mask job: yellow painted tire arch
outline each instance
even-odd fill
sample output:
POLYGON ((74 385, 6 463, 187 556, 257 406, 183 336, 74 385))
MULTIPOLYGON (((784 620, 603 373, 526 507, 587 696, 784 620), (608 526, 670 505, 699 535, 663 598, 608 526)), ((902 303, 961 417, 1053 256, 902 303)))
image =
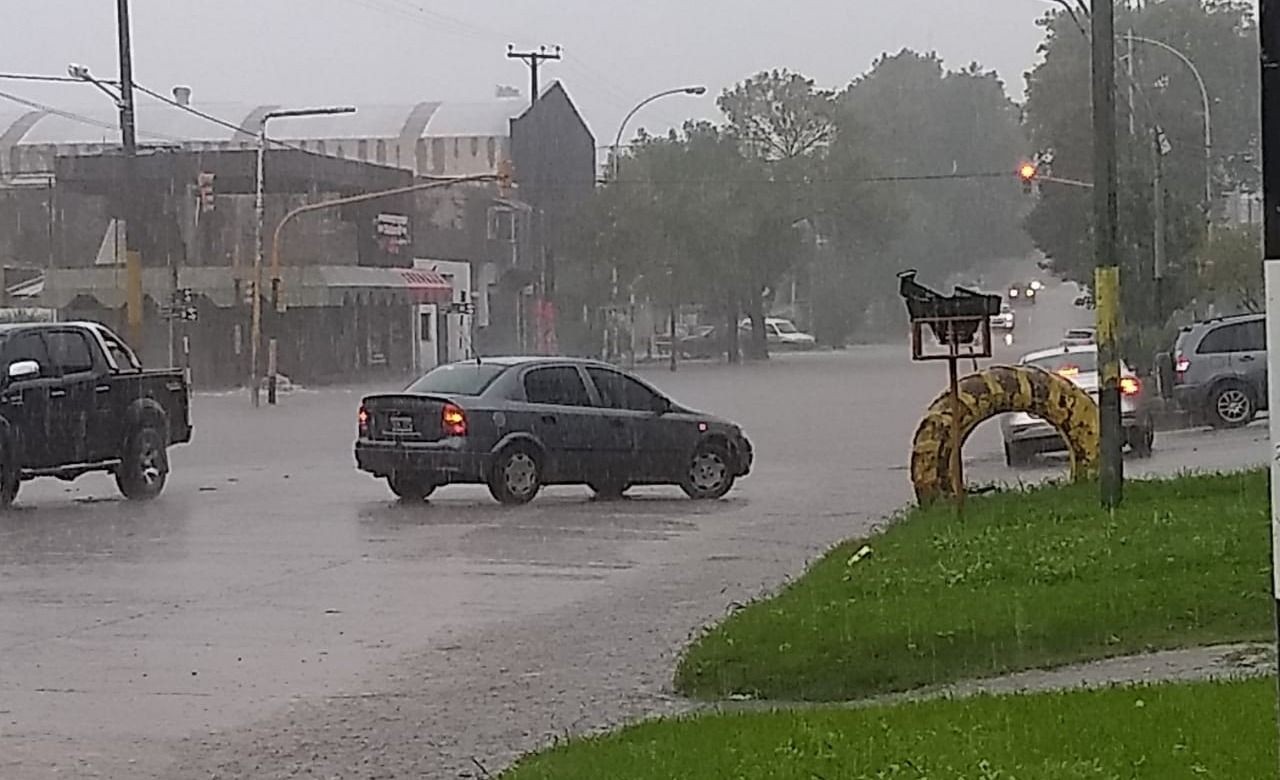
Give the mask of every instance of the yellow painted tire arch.
POLYGON ((934 401, 916 431, 911 458, 911 474, 918 501, 925 505, 950 494, 950 460, 953 446, 961 446, 978 425, 991 418, 1006 413, 1024 412, 1045 420, 1059 431, 1067 443, 1071 458, 1072 479, 1085 479, 1096 471, 1099 454, 1099 416, 1096 404, 1090 396, 1071 381, 1039 368, 1022 366, 995 366, 959 380, 959 444, 952 443, 951 393, 947 390, 934 401))

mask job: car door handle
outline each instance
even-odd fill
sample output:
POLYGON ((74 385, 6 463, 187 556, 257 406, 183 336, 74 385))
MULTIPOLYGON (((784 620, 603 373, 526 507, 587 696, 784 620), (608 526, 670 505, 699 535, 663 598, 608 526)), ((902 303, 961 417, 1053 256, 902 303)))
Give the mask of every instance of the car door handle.
POLYGON ((1240 362, 1253 362, 1257 359, 1253 356, 1249 355, 1247 355, 1240 357, 1240 362))
POLYGON ((541 417, 542 422, 553 425, 557 423, 557 419, 555 415, 546 414, 541 417))
POLYGON ((62 389, 54 389, 50 391, 50 397, 55 398, 61 398, 67 396, 67 391, 62 389))
POLYGON ((111 391, 111 385, 103 384, 105 385, 99 385, 95 387, 95 392, 100 393, 105 393, 111 391))

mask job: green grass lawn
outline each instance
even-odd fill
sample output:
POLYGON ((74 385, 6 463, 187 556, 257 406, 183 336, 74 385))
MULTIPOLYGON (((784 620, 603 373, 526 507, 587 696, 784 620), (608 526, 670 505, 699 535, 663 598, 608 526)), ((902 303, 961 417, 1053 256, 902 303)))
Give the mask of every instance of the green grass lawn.
POLYGON ((1240 683, 1183 685, 996 698, 987 697, 859 709, 832 709, 707 717, 646 723, 612 735, 565 745, 527 759, 503 776, 505 780, 671 780, 687 778, 694 780, 890 780, 894 778, 941 780, 1175 780, 1183 778, 1258 780, 1276 776, 1275 680, 1256 680, 1240 683))
POLYGON ((962 521, 946 506, 911 511, 882 534, 866 541, 874 553, 858 560, 861 540, 840 546, 779 595, 741 610, 697 641, 677 668, 676 683, 680 692, 709 699, 739 694, 782 700, 832 701, 1141 651, 1266 638, 1272 631, 1267 473, 1254 473, 1129 483, 1124 506, 1112 515, 1099 510, 1096 485, 1074 485, 972 499, 962 521))

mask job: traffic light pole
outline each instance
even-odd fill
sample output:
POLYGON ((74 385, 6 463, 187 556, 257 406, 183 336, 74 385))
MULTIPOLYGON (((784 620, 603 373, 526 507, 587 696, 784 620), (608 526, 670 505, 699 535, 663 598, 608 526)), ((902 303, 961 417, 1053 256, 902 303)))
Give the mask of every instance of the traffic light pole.
MULTIPOLYGON (((1280 0, 1261 0, 1259 14, 1261 50, 1263 183, 1265 207, 1264 232, 1264 251, 1266 276, 1269 371, 1274 378, 1280 370, 1280 0)), ((1273 586, 1278 647, 1280 647, 1280 459, 1271 458, 1271 527, 1273 586)), ((1280 452, 1280 415, 1273 415, 1269 425, 1273 452, 1280 452)), ((1280 404, 1280 382, 1269 383, 1270 402, 1280 404)))
POLYGON ((141 224, 136 163, 137 149, 129 0, 117 0, 117 12, 120 80, 119 111, 122 138, 123 160, 122 216, 125 230, 126 298, 126 313, 130 340, 134 350, 141 354, 143 347, 143 301, 142 264, 139 243, 141 224))
POLYGON ((1104 508, 1117 508, 1123 500, 1124 469, 1122 456, 1123 440, 1120 403, 1119 374, 1120 275, 1118 265, 1118 195, 1117 191, 1116 50, 1114 19, 1114 0, 1094 0, 1092 15, 1092 53, 1094 142, 1095 284, 1100 372, 1099 404, 1101 443, 1101 498, 1104 508))

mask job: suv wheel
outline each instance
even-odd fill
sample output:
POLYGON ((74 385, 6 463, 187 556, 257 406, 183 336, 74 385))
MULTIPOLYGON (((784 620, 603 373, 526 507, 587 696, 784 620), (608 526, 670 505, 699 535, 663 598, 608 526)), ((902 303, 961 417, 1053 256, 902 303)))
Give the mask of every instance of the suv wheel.
POLYGON ((160 429, 150 425, 144 425, 133 432, 127 440, 122 461, 116 472, 117 485, 122 494, 130 500, 141 501, 151 500, 159 495, 164 487, 169 469, 164 435, 160 429))
POLYGON ((1226 382, 1217 386, 1210 395, 1208 416, 1212 426, 1220 428, 1237 428, 1249 424, 1256 417, 1257 407, 1252 394, 1246 386, 1238 382, 1226 382))

